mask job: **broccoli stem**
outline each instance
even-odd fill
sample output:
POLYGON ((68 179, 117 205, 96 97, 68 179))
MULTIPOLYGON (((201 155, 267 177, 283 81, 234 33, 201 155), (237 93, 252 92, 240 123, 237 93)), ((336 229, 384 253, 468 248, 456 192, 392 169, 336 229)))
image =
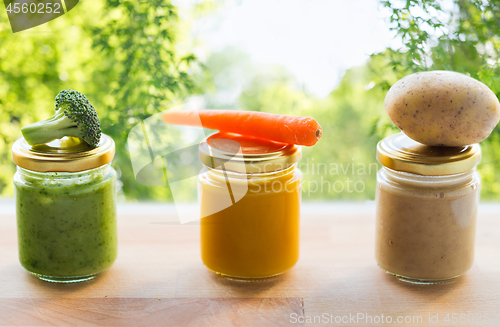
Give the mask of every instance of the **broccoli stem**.
POLYGON ((82 137, 82 133, 74 121, 66 116, 63 108, 59 108, 53 116, 45 120, 34 123, 21 129, 23 135, 28 144, 32 145, 43 144, 65 136, 82 137))

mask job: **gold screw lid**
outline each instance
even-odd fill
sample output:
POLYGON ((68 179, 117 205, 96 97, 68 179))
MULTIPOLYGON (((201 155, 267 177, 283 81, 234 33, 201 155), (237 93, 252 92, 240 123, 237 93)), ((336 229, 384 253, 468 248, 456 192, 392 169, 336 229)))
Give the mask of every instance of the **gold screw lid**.
POLYGON ((301 147, 296 145, 276 142, 253 137, 230 133, 226 133, 218 132, 210 136, 201 142, 199 149, 199 155, 200 159, 205 166, 216 169, 221 169, 241 173, 268 173, 288 168, 296 163, 301 157, 301 147))
POLYGON ((408 137, 403 133, 399 133, 388 137, 379 142, 377 146, 377 160, 384 166, 396 171, 412 173, 421 175, 432 176, 449 175, 462 173, 471 170, 479 163, 481 156, 481 152, 479 144, 470 145, 459 147, 441 147, 424 145, 413 140, 408 137))
POLYGON ((65 137, 59 140, 55 140, 46 144, 31 146, 21 137, 12 145, 12 154, 13 162, 20 167, 28 170, 40 172, 75 172, 84 171, 100 167, 112 161, 115 151, 115 144, 112 138, 102 133, 98 148, 93 148, 83 141, 79 139, 65 137))

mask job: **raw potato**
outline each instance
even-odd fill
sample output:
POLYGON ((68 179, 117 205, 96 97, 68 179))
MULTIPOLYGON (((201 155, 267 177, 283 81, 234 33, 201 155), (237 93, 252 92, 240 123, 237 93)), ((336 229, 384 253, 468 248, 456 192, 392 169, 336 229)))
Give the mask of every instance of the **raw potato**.
POLYGON ((395 83, 387 93, 385 101, 385 109, 392 122, 400 128, 407 136, 416 141, 427 145, 438 146, 462 146, 477 143, 488 137, 500 119, 500 104, 494 93, 484 84, 468 76, 458 73, 446 71, 431 71, 409 75, 395 83))

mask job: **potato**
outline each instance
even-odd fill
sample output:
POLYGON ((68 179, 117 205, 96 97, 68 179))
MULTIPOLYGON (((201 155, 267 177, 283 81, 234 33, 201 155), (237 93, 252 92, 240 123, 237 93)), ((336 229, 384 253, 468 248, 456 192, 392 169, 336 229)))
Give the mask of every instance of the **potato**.
POLYGON ((484 84, 468 76, 459 73, 447 71, 428 71, 409 75, 396 82, 387 93, 385 100, 385 109, 392 122, 402 130, 407 136, 416 141, 430 146, 462 146, 477 143, 488 137, 500 119, 500 104, 494 93, 484 84))

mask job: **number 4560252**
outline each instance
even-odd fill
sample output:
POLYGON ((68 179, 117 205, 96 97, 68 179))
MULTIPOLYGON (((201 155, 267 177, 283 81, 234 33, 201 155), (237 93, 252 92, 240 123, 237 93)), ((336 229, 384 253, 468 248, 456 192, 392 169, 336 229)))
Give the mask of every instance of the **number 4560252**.
POLYGON ((443 320, 448 323, 458 324, 459 323, 473 323, 477 324, 486 323, 498 323, 499 315, 496 313, 467 313, 469 314, 463 313, 451 313, 453 314, 448 313, 443 320))
POLYGON ((29 3, 10 3, 5 10, 9 13, 33 13, 33 14, 37 13, 41 14, 50 13, 61 13, 61 3, 33 3, 27 4, 29 3))

